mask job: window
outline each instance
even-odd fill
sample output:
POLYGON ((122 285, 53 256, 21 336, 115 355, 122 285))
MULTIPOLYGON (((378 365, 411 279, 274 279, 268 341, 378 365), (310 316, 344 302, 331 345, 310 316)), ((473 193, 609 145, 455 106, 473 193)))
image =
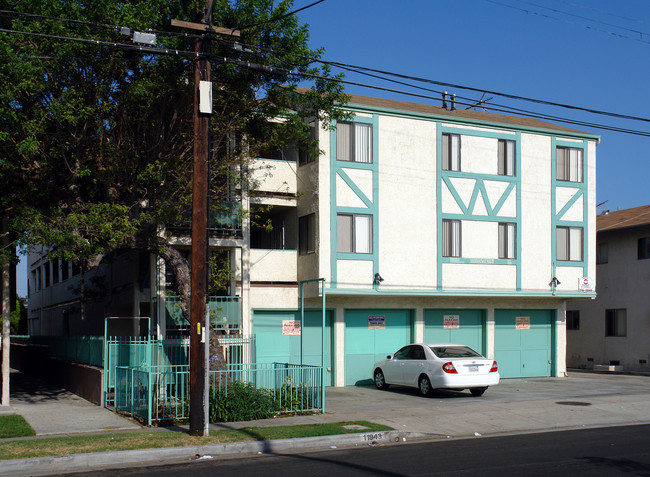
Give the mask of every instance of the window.
POLYGON ((500 259, 516 259, 516 224, 512 223, 498 223, 498 255, 500 259))
MULTIPOLYGON (((300 166, 313 162, 316 158, 309 146, 309 144, 301 144, 298 150, 298 158, 300 166)), ((310 125, 309 141, 314 141, 317 137, 317 129, 314 125, 310 125)))
POLYGON ((516 174, 516 166, 515 141, 509 140, 498 140, 498 175, 515 176, 516 174))
POLYGON ((372 125, 363 123, 337 122, 337 147, 336 152, 337 156, 337 160, 342 161, 365 163, 372 163, 373 152, 372 149, 373 138, 372 133, 372 125))
POLYGON ((626 336, 626 309, 606 309, 606 331, 605 335, 611 337, 622 337, 626 336))
POLYGON ((59 282, 59 275, 60 263, 59 265, 60 259, 57 257, 52 259, 52 272, 53 274, 52 278, 53 284, 55 284, 59 282))
POLYGON ((607 264, 608 262, 608 243, 599 243, 597 244, 596 255, 596 263, 599 264, 607 264))
POLYGON ((458 220, 445 220, 442 221, 443 230, 442 228, 443 242, 442 246, 444 257, 461 257, 461 222, 458 220))
POLYGON ((310 214, 305 216, 299 217, 299 254, 301 255, 313 253, 315 252, 315 214, 310 214))
POLYGON ((580 330, 580 314, 579 310, 566 310, 566 330, 580 330))
POLYGON ((580 227, 572 227, 558 226, 556 230, 556 259, 562 261, 583 261, 583 229, 580 227))
POLYGON ((562 147, 557 147, 556 152, 556 179, 562 181, 579 182, 583 182, 583 149, 562 147))
POLYGON ((645 259, 650 259, 650 237, 638 238, 638 260, 645 259))
POLYGON ((343 253, 372 253, 372 216, 360 214, 337 214, 337 251, 343 253))
POLYGON ((48 262, 43 265, 44 286, 45 289, 51 285, 51 280, 50 282, 51 276, 51 267, 50 262, 48 262))
POLYGON ((450 171, 461 171, 461 145, 460 136, 455 134, 442 134, 442 169, 450 171))
POLYGON ((69 277, 69 264, 66 260, 62 259, 62 263, 61 270, 62 274, 61 279, 63 280, 67 280, 69 277))

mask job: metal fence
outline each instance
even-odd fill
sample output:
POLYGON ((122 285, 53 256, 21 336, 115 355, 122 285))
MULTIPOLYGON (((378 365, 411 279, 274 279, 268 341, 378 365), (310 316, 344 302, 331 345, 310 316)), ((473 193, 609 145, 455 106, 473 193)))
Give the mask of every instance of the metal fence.
MULTIPOLYGON (((165 420, 181 420, 189 418, 189 366, 183 365, 169 366, 142 366, 138 367, 118 366, 115 373, 115 409, 142 418, 148 425, 165 420)), ((228 365, 227 370, 214 370, 209 372, 210 387, 214 390, 219 389, 227 394, 233 382, 241 382, 259 389, 267 389, 274 400, 274 414, 310 412, 322 412, 324 404, 321 398, 322 368, 316 366, 296 365, 285 363, 267 363, 263 364, 244 364, 228 365)))
POLYGON ((101 336, 39 336, 15 335, 10 337, 12 344, 16 344, 47 347, 48 356, 68 361, 74 363, 85 364, 99 367, 103 367, 103 360, 104 338, 101 336))
MULTIPOLYGON (((125 338, 110 337, 106 339, 104 350, 104 401, 106 406, 117 406, 117 368, 132 368, 137 369, 143 367, 162 369, 175 369, 179 366, 189 366, 190 342, 189 338, 170 338, 159 340, 155 339, 131 337, 125 338)), ((251 361, 255 338, 222 335, 219 339, 226 362, 232 364, 239 364, 251 361)))

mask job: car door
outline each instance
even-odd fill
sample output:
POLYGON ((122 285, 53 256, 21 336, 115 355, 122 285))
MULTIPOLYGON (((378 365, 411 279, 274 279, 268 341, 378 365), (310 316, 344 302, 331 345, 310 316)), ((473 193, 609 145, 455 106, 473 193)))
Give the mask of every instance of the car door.
POLYGON ((418 386, 418 378, 425 368, 426 360, 425 351, 421 345, 414 345, 410 347, 408 359, 404 361, 404 365, 402 367, 402 384, 410 386, 418 386))
POLYGON ((406 346, 397 351, 390 360, 387 361, 382 367, 384 374, 385 381, 390 384, 403 384, 403 368, 408 359, 410 352, 410 346, 406 346))

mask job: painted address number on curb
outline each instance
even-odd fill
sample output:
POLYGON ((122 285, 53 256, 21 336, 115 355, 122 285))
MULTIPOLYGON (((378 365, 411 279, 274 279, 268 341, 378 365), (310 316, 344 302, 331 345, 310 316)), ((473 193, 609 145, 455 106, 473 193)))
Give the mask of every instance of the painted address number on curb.
POLYGON ((373 434, 364 434, 363 436, 363 440, 366 441, 373 441, 382 440, 384 437, 384 433, 375 433, 373 434))

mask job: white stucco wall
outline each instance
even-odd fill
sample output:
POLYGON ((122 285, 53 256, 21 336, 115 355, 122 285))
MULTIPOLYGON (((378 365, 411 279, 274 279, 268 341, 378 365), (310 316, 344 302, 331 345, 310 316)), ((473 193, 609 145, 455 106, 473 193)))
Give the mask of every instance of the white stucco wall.
POLYGON ((379 250, 379 272, 384 279, 381 287, 408 288, 436 287, 437 250, 436 241, 436 200, 435 123, 395 117, 379 117, 379 204, 378 208, 379 250))

